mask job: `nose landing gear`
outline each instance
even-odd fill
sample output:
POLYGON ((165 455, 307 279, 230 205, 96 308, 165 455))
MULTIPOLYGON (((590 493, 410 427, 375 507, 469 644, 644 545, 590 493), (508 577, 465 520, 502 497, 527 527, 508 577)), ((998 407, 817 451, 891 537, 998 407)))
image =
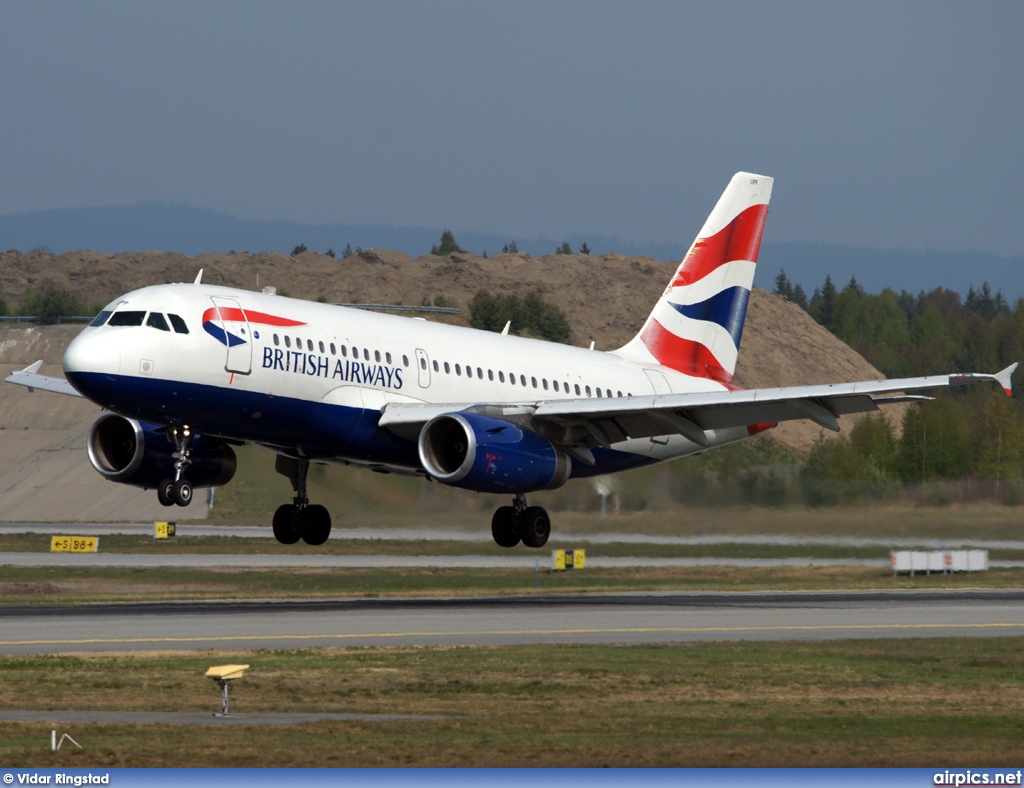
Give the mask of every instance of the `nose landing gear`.
POLYGON ((174 478, 162 480, 157 487, 158 501, 164 506, 170 506, 176 504, 180 506, 189 506, 193 497, 193 489, 191 485, 183 476, 185 470, 191 463, 191 444, 192 432, 187 424, 182 427, 168 427, 168 437, 175 441, 176 450, 172 455, 174 462, 174 478))
POLYGON ((310 545, 320 545, 326 542, 329 537, 331 529, 331 517, 325 506, 314 504, 310 506, 306 492, 306 480, 309 464, 307 458, 295 459, 278 454, 275 467, 277 472, 288 477, 291 482, 295 496, 292 504, 284 504, 277 509, 273 518, 273 534, 280 543, 288 545, 297 543, 300 539, 310 545))
POLYGON ((495 512, 492 518, 492 537, 499 546, 510 548, 516 546, 520 541, 528 547, 539 548, 545 546, 550 534, 550 520, 545 508, 537 506, 527 506, 525 496, 519 493, 513 501, 513 505, 500 507, 495 512))

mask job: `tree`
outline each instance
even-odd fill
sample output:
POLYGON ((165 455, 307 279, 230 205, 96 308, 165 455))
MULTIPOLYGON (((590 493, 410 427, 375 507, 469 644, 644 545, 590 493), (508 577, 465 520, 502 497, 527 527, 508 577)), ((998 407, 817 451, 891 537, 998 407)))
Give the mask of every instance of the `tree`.
POLYGON ((784 268, 782 268, 777 276, 776 275, 774 293, 785 297, 791 299, 793 294, 793 287, 785 272, 784 268))
POLYGON ((503 246, 503 253, 518 253, 517 243, 514 240, 509 243, 503 246))
POLYGON ((308 251, 307 247, 304 243, 300 243, 300 244, 294 247, 291 253, 293 257, 308 251))
POLYGON ((586 242, 583 242, 579 248, 579 254, 588 256, 591 254, 591 250, 586 242))
POLYGON ((329 248, 326 253, 326 257, 327 256, 333 259, 335 258, 335 253, 333 249, 334 248, 329 248))
POLYGON ((449 229, 445 229, 442 234, 440 244, 432 247, 431 254, 439 256, 446 256, 454 252, 458 252, 462 251, 455 239, 453 233, 449 229))
POLYGON ((347 259, 353 255, 353 251, 350 244, 349 245, 347 242, 342 255, 343 259, 347 259))
POLYGON ((793 286, 793 293, 790 300, 800 306, 804 311, 808 311, 808 299, 806 294, 801 285, 798 283, 793 286))
POLYGON ((19 314, 38 316, 42 324, 55 324, 60 317, 85 314, 86 308, 71 291, 58 288, 52 284, 47 286, 41 291, 35 291, 27 294, 22 300, 19 307, 19 314))
POLYGON ((837 290, 828 274, 819 295, 811 301, 811 313, 818 323, 830 331, 834 329, 836 306, 837 290))
POLYGON ((947 393, 940 393, 934 402, 908 409, 904 418, 902 432, 895 461, 895 468, 903 482, 921 482, 936 478, 961 478, 970 471, 970 435, 967 420, 959 403, 947 393))
POLYGON ((539 289, 531 290, 523 299, 516 294, 496 295, 482 288, 469 303, 470 323, 474 328, 498 332, 502 330, 507 322, 512 321, 511 332, 517 334, 525 332, 556 342, 568 342, 571 333, 564 313, 556 306, 545 301, 539 289))
POLYGON ((566 241, 561 244, 556 250, 555 255, 570 255, 573 253, 570 244, 566 241))

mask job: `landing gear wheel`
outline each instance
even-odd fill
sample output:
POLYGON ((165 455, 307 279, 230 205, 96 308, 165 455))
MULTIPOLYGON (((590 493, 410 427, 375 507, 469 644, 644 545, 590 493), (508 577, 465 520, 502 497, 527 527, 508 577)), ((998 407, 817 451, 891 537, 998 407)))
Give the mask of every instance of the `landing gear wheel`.
POLYGON ((296 527, 299 511, 295 504, 284 504, 277 509, 273 518, 273 533, 279 543, 289 545, 297 543, 301 537, 296 527))
POLYGON ((159 503, 166 507, 172 506, 175 502, 174 495, 174 481, 170 479, 165 479, 160 482, 157 487, 157 494, 159 503))
POLYGON ((331 527, 331 518, 327 509, 321 505, 310 505, 299 512, 297 522, 296 529, 307 544, 315 546, 324 544, 330 535, 331 527))
POLYGON ((510 506, 502 506, 497 509, 492 518, 492 537, 499 546, 509 548, 516 546, 521 540, 516 528, 515 510, 510 506))
POLYGON ((527 507, 520 517, 518 530, 524 544, 529 547, 536 548, 542 547, 547 543, 550 533, 550 521, 547 512, 542 506, 527 507))
POLYGON ((191 502, 193 495, 193 490, 191 485, 185 479, 181 479, 173 484, 173 490, 174 500, 180 507, 188 506, 191 502))

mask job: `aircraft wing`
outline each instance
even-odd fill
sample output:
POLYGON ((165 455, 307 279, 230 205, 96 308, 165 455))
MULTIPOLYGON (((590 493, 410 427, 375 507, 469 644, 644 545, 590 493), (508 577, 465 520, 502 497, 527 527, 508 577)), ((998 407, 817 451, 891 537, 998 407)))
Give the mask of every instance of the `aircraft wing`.
POLYGON ((72 387, 68 381, 62 378, 47 376, 38 374, 38 370, 42 367, 43 360, 39 360, 22 370, 12 372, 4 381, 28 387, 30 391, 40 390, 79 397, 83 396, 72 387))
MULTIPOLYGON (((874 411, 881 405, 931 399, 914 392, 989 381, 998 382, 1007 394, 1011 394, 1011 376, 1017 367, 1016 363, 996 374, 955 374, 899 379, 777 388, 642 396, 622 398, 551 400, 516 405, 511 411, 507 405, 498 417, 526 417, 559 427, 568 444, 580 446, 609 446, 624 440, 679 433, 699 445, 709 446, 705 431, 807 419, 833 431, 839 431, 838 418, 844 415, 874 411)), ((424 406, 388 405, 379 424, 407 436, 435 416, 458 411, 489 410, 495 406, 462 404, 424 406)))

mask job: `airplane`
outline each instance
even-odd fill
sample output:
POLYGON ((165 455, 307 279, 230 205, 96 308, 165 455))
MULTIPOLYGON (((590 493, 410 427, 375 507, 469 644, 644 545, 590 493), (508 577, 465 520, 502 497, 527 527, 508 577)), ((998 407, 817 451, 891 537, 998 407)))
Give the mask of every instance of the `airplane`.
POLYGON ((309 463, 333 463, 417 476, 467 490, 513 496, 492 517, 492 535, 498 546, 542 548, 550 537, 550 518, 543 507, 527 505, 526 494, 559 487, 571 479, 623 471, 695 454, 749 438, 788 420, 806 419, 835 432, 841 417, 895 403, 928 401, 921 391, 988 381, 997 381, 1009 397, 1015 364, 995 374, 948 374, 904 379, 743 390, 732 381, 774 179, 741 171, 733 176, 639 333, 621 349, 605 352, 493 332, 201 283, 201 270, 194 283, 148 286, 115 299, 71 342, 62 359, 65 379, 39 375, 41 361, 8 376, 7 382, 87 398, 106 410, 92 426, 87 441, 89 461, 110 481, 155 490, 162 505, 188 505, 195 489, 226 484, 236 471, 235 445, 250 441, 276 453, 276 470, 290 480, 295 497, 273 513, 273 534, 281 544, 322 544, 329 538, 332 518, 325 507, 308 501, 306 482, 309 463))

